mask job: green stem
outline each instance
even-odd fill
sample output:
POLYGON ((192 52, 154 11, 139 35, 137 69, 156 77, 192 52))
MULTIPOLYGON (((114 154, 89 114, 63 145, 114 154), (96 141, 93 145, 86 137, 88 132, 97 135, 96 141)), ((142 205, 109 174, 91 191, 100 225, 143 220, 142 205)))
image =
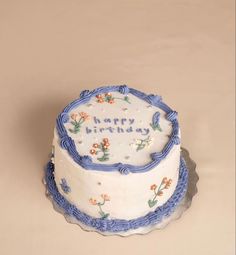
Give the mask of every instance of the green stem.
POLYGON ((102 210, 102 206, 105 204, 105 200, 104 198, 102 203, 98 202, 100 203, 97 203, 97 204, 101 213, 105 214, 106 213, 102 210))
POLYGON ((130 104, 131 104, 131 103, 123 98, 120 98, 114 97, 114 99, 122 100, 130 104))
POLYGON ((154 201, 158 195, 158 192, 162 191, 164 188, 160 188, 162 187, 162 182, 158 188, 157 193, 155 189, 154 191, 155 195, 153 199, 151 200, 154 201))

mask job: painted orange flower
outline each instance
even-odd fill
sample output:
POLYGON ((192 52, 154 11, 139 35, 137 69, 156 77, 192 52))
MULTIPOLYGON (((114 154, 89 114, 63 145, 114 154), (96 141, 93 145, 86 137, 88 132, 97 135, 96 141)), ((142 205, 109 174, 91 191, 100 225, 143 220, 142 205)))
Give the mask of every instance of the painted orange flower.
POLYGON ((103 147, 104 149, 108 149, 110 145, 109 143, 104 143, 103 147))
POLYGON ((76 119, 78 115, 79 114, 73 113, 71 115, 71 119, 75 121, 76 121, 76 119))
POLYGON ((157 195, 160 196, 164 195, 163 194, 163 192, 162 191, 158 191, 157 195))
POLYGON ((151 185, 150 189, 153 190, 154 190, 158 187, 156 186, 158 185, 155 184, 151 185))
POLYGON ((103 141, 104 143, 108 143, 109 142, 108 138, 104 138, 103 141))
POLYGON ((99 146, 100 145, 96 143, 94 144, 93 145, 94 148, 98 148, 99 146))
POLYGON ((110 201, 110 197, 106 194, 102 194, 101 196, 104 200, 105 201, 110 201))
POLYGON ((172 179, 169 179, 166 183, 164 188, 167 189, 169 188, 172 182, 172 179))
POLYGON ((90 198, 89 201, 92 205, 96 205, 97 203, 96 199, 90 198))
POLYGON ((98 99, 103 97, 101 96, 103 95, 99 94, 95 96, 97 97, 95 98, 99 98, 98 99))
POLYGON ((84 112, 80 112, 79 114, 82 119, 85 120, 89 119, 89 115, 88 114, 84 112))
POLYGON ((162 184, 165 184, 168 180, 167 176, 166 178, 165 176, 162 181, 162 184))
POLYGON ((96 150, 92 149, 90 150, 90 154, 94 155, 95 153, 96 155, 96 150))
POLYGON ((109 155, 108 151, 109 151, 108 149, 110 145, 109 142, 108 138, 104 138, 98 145, 98 143, 94 143, 92 147, 93 147, 90 151, 90 152, 92 155, 96 155, 102 153, 103 153, 102 157, 98 157, 97 159, 102 162, 102 161, 106 161, 109 160, 109 155), (99 149, 96 152, 94 149, 93 148, 99 149))

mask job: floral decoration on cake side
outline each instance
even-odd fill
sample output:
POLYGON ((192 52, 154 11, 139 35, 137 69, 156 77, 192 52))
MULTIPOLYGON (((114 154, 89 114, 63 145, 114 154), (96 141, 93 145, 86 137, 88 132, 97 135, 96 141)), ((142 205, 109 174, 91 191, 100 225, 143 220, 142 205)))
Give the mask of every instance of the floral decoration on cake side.
POLYGON ((110 201, 110 197, 106 194, 101 194, 102 202, 95 200, 97 199, 91 198, 90 197, 89 201, 92 205, 97 206, 98 206, 99 210, 98 212, 102 219, 104 219, 108 217, 109 215, 109 213, 105 213, 103 209, 102 210, 102 206, 104 206, 107 201, 110 201))
POLYGON ((61 188, 65 194, 67 194, 71 192, 71 189, 67 183, 66 179, 64 177, 63 179, 62 177, 61 182, 60 184, 61 188))
POLYGON ((111 104, 115 103, 115 99, 122 100, 130 104, 129 97, 127 95, 122 98, 116 97, 112 97, 114 96, 110 93, 106 93, 104 94, 100 94, 96 95, 97 101, 98 103, 102 103, 106 102, 111 104))
POLYGON ((101 162, 109 160, 109 148, 110 144, 108 138, 104 138, 100 144, 96 143, 93 144, 93 148, 90 150, 90 154, 95 155, 101 154, 102 152, 102 156, 96 158, 101 162))
POLYGON ((74 113, 72 113, 70 117, 71 119, 70 123, 73 125, 73 129, 71 128, 68 130, 72 133, 77 134, 79 131, 80 133, 81 126, 85 121, 89 120, 89 116, 90 117, 87 113, 83 112, 78 113, 80 114, 74 113))
POLYGON ((164 177, 160 185, 159 184, 159 188, 156 184, 152 184, 150 187, 150 190, 152 190, 154 194, 153 198, 148 200, 148 204, 150 208, 156 205, 158 201, 157 198, 158 196, 162 196, 163 194, 163 190, 168 189, 170 186, 172 182, 172 179, 168 179, 167 177, 164 177))

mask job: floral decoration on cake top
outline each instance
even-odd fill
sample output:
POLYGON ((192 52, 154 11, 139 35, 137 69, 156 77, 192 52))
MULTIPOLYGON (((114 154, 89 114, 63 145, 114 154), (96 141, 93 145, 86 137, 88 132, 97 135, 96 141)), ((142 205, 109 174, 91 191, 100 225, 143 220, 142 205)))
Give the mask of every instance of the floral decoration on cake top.
POLYGON ((134 143, 131 143, 131 146, 135 147, 137 152, 144 149, 145 148, 149 147, 152 144, 153 140, 149 135, 148 137, 147 137, 144 139, 136 139, 134 143))
POLYGON ((80 112, 79 114, 75 113, 72 113, 70 117, 71 119, 70 123, 73 125, 73 129, 71 128, 68 130, 72 133, 77 134, 79 131, 80 133, 81 126, 85 121, 89 119, 89 115, 88 114, 84 112, 80 112))
POLYGON ((160 120, 160 114, 161 113, 157 112, 153 115, 152 119, 152 123, 150 123, 150 125, 154 131, 158 130, 158 131, 162 132, 162 128, 160 126, 160 122, 159 124, 160 120))
POLYGON ((130 104, 130 101, 128 96, 124 96, 123 98, 118 97, 114 97, 111 93, 106 93, 104 94, 99 94, 96 96, 97 100, 98 103, 102 103, 106 102, 111 104, 115 103, 115 99, 122 100, 130 104))
POLYGON ((100 144, 96 143, 93 144, 93 149, 90 150, 90 154, 95 155, 102 154, 102 156, 101 157, 97 157, 97 160, 101 161, 101 162, 109 160, 109 148, 110 144, 108 138, 104 138, 100 144))

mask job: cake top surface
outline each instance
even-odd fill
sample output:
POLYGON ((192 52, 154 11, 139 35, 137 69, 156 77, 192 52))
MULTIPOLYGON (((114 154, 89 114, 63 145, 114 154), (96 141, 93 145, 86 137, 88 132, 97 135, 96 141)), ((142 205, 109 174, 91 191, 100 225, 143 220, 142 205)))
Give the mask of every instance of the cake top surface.
POLYGON ((125 85, 119 86, 109 86, 98 88, 92 91, 82 91, 79 98, 74 101, 67 106, 58 117, 57 122, 57 129, 61 145, 70 155, 76 163, 87 169, 106 171, 112 171, 116 170, 126 174, 130 172, 144 172, 151 169, 164 159, 174 145, 179 143, 179 130, 177 118, 177 113, 163 103, 161 97, 153 94, 149 95, 131 88, 129 88, 125 85))

